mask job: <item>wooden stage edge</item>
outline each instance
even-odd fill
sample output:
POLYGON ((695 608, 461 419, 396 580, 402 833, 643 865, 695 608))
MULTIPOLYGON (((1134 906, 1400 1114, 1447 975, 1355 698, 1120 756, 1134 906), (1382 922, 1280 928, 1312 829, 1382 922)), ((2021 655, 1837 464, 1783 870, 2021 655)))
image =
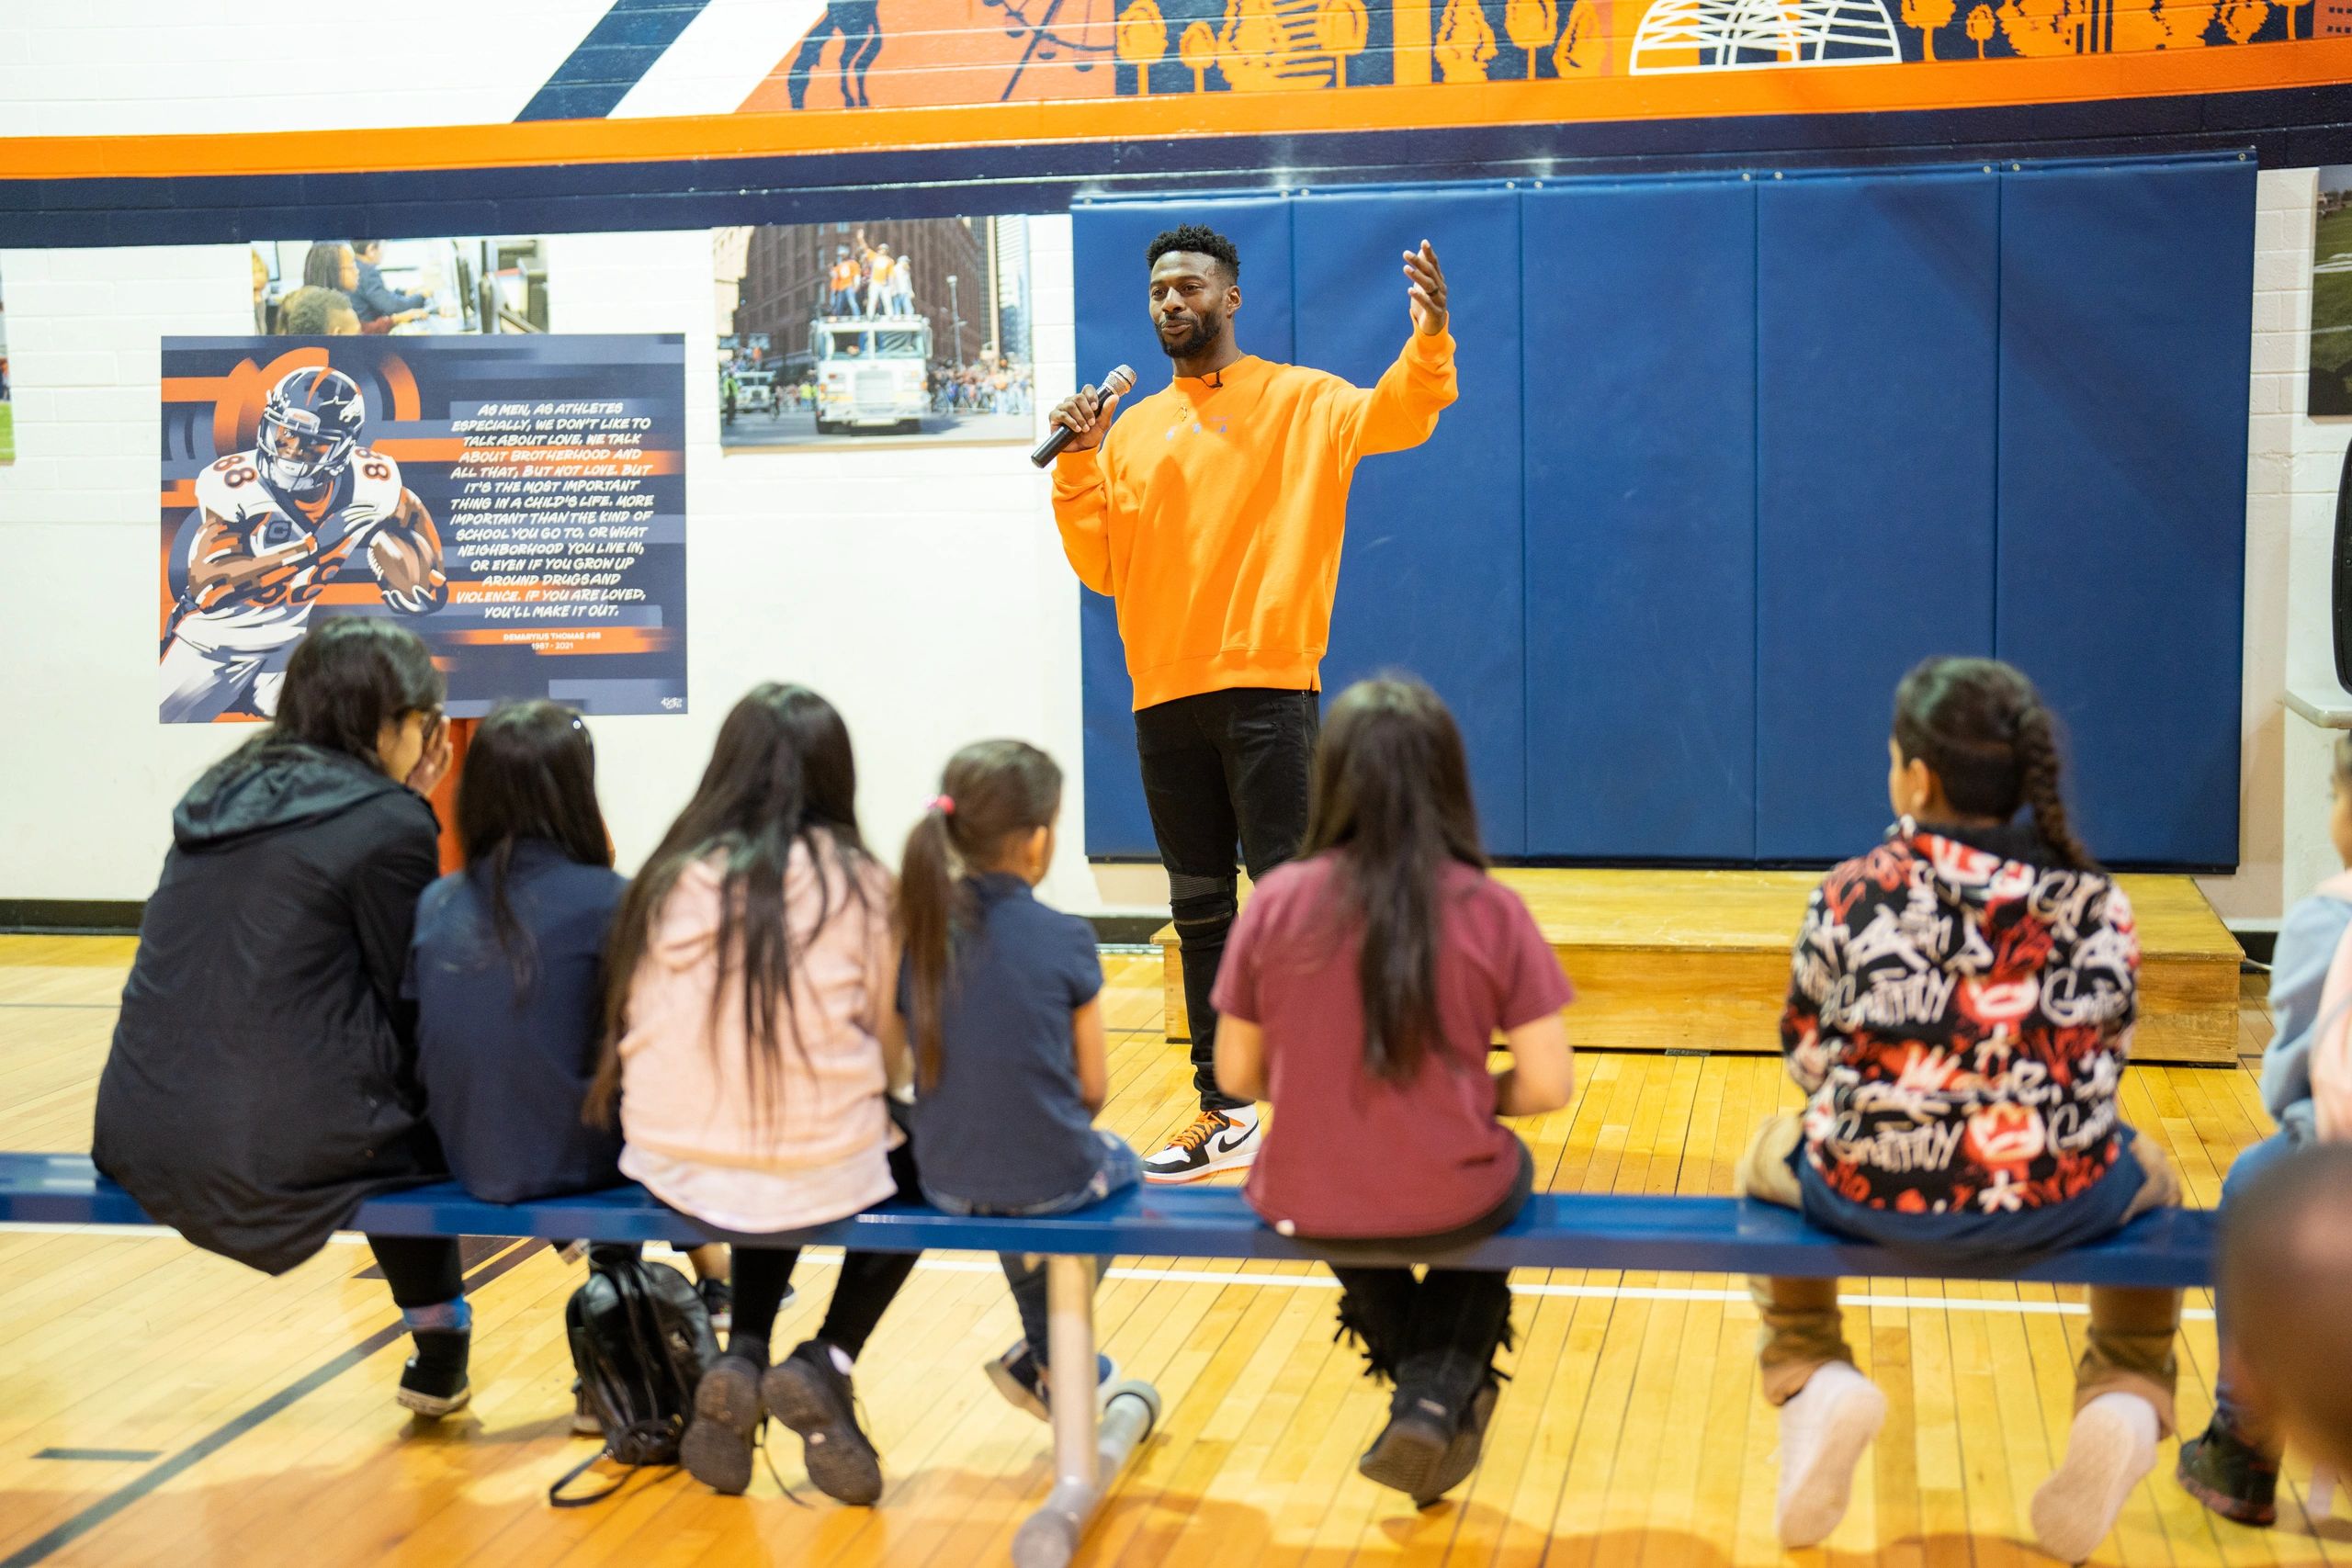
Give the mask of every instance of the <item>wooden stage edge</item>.
MULTIPOLYGON (((1524 898, 1578 993, 1568 1015, 1572 1040, 1583 1049, 1777 1053, 1779 1020, 1787 991, 1790 948, 1817 874, 1810 872, 1526 868, 1494 873, 1524 898)), ((2218 1065, 2237 1061, 2241 948, 2189 876, 2125 874, 2118 879, 2134 905, 2143 949, 2141 1015, 2132 1054, 2141 1061, 2218 1065)), ((1156 936, 1164 962, 1168 1033, 1171 1042, 1190 1038, 1180 953, 1172 924, 1156 936)))

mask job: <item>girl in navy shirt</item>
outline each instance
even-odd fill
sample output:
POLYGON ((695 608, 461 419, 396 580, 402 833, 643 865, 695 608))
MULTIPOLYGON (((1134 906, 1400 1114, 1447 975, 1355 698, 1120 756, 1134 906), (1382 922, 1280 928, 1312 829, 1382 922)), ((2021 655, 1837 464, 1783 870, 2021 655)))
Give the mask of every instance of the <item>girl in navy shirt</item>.
MULTIPOLYGON (((428 1114, 456 1179, 486 1202, 514 1202, 617 1185, 620 1134, 582 1122, 582 1107, 599 1059, 605 942, 628 882, 613 869, 611 844, 595 794, 593 744, 579 716, 553 702, 503 704, 481 722, 462 763, 456 817, 466 867, 428 886, 419 904, 403 993, 417 1005, 419 1065, 428 1114)), ((728 1309, 726 1248, 713 1244, 692 1253, 706 1303, 723 1325, 728 1309)))
MULTIPOLYGON (((1108 1092, 1100 971, 1092 931, 1084 921, 1045 907, 1032 894, 1052 861, 1062 781, 1059 767, 1042 750, 1017 740, 989 740, 964 748, 946 766, 941 792, 908 840, 899 894, 899 920, 904 950, 899 999, 916 1046, 918 1096, 913 1117, 922 1190, 933 1204, 955 1213, 1029 1216, 1069 1213, 1137 1182, 1139 1159, 1121 1139, 1091 1124, 1108 1092)), ((1001 1257, 1025 1337, 987 1369, 993 1383, 1018 1407, 1046 1416, 1046 1291, 1044 1269, 1013 1253, 1001 1257)), ((1100 1382, 1114 1375, 1107 1359, 1097 1363, 1100 1382)))

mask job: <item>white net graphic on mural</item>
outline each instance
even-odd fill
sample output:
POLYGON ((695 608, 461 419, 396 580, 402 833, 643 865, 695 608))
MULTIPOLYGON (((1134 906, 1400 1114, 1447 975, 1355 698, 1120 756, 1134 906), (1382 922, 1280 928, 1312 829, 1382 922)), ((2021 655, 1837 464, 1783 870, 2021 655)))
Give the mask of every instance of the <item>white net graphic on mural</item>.
POLYGON ((1630 65, 1634 74, 1899 62, 1904 58, 1893 23, 1881 0, 1655 0, 1639 23, 1630 65))

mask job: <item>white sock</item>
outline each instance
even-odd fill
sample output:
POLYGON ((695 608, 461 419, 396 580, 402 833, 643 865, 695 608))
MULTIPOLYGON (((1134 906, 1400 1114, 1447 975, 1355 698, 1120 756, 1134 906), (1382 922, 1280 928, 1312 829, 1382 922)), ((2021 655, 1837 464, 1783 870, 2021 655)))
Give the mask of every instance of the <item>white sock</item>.
POLYGON ((2160 1424, 2154 1405, 2139 1395, 2117 1391, 2093 1398, 2075 1416, 2064 1461, 2056 1472, 2037 1491, 2030 1505, 2030 1521, 2043 1551, 2065 1562, 2081 1562, 2108 1537, 2132 1489, 2154 1468, 2160 1424))
POLYGON ((1884 1395, 1849 1363, 1833 1360, 1815 1370, 1802 1390, 1781 1409, 1781 1472, 1775 1518, 1776 1533, 1784 1546, 1793 1549, 1817 1544, 1836 1529, 1849 1506, 1853 1474, 1864 1450, 1882 1427, 1887 1406, 1884 1395))
POLYGON ((828 1344, 826 1348, 834 1367, 842 1376, 847 1377, 852 1373, 854 1363, 852 1358, 840 1348, 828 1344))

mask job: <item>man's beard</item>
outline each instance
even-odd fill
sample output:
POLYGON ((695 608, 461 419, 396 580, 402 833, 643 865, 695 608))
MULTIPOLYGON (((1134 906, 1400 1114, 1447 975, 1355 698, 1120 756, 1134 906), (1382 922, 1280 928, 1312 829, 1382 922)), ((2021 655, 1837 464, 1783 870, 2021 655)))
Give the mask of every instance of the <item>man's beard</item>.
POLYGON ((1221 333, 1223 323, 1204 318, 1195 318, 1193 330, 1182 339, 1172 341, 1163 333, 1156 334, 1164 352, 1170 358, 1180 360, 1198 355, 1216 342, 1221 333))

